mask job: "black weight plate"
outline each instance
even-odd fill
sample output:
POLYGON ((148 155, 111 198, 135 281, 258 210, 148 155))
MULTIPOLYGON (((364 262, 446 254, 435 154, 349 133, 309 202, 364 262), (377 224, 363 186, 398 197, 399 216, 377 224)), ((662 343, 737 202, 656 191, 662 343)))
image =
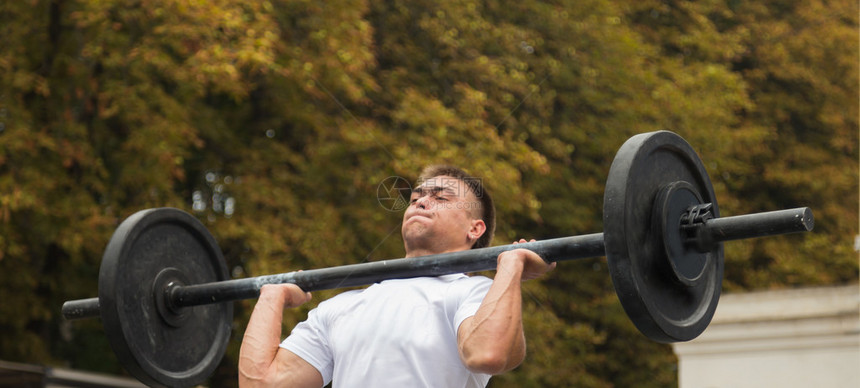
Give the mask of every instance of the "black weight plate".
POLYGON ((702 333, 711 321, 719 299, 723 274, 723 249, 721 243, 712 251, 708 252, 701 278, 691 285, 678 282, 674 273, 667 273, 669 261, 662 240, 662 232, 651 226, 661 224, 652 220, 655 199, 664 187, 677 181, 687 181, 701 196, 702 201, 713 203, 712 215, 719 217, 717 204, 712 185, 699 157, 685 140, 672 132, 660 131, 636 135, 629 139, 619 150, 611 166, 604 196, 604 239, 608 264, 614 286, 624 309, 637 328, 648 337, 659 342, 689 341, 702 333))
POLYGON ((155 296, 162 297, 164 292, 153 292, 154 280, 167 267, 175 279, 182 279, 192 284, 229 280, 223 255, 212 236, 196 218, 178 209, 160 208, 141 211, 124 220, 112 237, 103 256, 99 278, 99 295, 101 314, 106 334, 117 357, 127 371, 142 382, 152 386, 191 386, 201 383, 214 371, 223 355, 231 332, 233 308, 231 303, 213 304, 183 308, 168 321, 162 316, 155 296))

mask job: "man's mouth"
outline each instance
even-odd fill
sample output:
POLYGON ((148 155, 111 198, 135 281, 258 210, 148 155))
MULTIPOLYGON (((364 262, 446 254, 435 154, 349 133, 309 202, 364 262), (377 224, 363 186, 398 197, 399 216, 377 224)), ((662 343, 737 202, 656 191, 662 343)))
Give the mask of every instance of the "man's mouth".
POLYGON ((416 213, 411 215, 410 215, 407 220, 407 221, 418 218, 422 218, 431 219, 430 214, 424 213, 416 213))

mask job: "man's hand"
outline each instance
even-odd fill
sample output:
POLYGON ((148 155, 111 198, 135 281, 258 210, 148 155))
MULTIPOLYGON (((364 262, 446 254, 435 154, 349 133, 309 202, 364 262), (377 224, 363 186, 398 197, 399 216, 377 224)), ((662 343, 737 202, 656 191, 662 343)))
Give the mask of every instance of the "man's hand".
MULTIPOLYGON (((556 268, 556 262, 548 263, 533 251, 525 249, 516 249, 502 253, 498 256, 497 267, 497 271, 502 270, 510 270, 522 268, 521 281, 529 280, 537 278, 556 268)), ((526 243, 525 238, 518 241, 514 241, 513 244, 526 243)), ((531 242, 536 241, 532 238, 531 242)))
POLYGON ((272 299, 280 304, 285 308, 293 308, 298 307, 311 300, 311 293, 304 291, 296 285, 287 283, 289 284, 268 284, 261 287, 260 299, 272 299))

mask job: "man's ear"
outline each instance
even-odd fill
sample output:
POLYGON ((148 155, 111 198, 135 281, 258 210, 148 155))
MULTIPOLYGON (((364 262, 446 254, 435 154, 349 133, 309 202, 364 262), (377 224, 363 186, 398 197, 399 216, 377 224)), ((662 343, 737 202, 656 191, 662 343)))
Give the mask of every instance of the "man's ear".
POLYGON ((470 228, 468 232, 468 237, 470 241, 475 242, 486 232, 487 228, 485 222, 481 219, 473 219, 471 221, 470 228))

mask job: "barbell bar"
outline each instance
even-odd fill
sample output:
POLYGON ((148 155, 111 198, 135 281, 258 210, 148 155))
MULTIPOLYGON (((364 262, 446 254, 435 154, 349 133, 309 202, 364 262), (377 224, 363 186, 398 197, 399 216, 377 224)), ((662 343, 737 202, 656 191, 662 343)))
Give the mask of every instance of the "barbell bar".
MULTIPOLYGON (((292 283, 309 292, 367 285, 394 278, 401 279, 428 276, 440 276, 454 273, 487 271, 496 269, 496 258, 503 252, 519 248, 529 249, 552 261, 565 261, 606 256, 603 232, 529 242, 408 258, 393 259, 332 267, 190 285, 184 285, 177 280, 163 290, 163 297, 167 306, 176 309, 201 305, 257 298, 263 285, 292 283)), ((811 231, 813 226, 812 211, 807 207, 712 219, 701 224, 702 229, 694 241, 690 242, 692 248, 708 243, 712 243, 782 234, 811 231)), ((99 297, 64 302, 61 313, 68 320, 99 317, 99 297)))
POLYGON ((700 159, 686 141, 672 132, 661 131, 636 135, 623 144, 612 163, 604 196, 604 232, 417 257, 379 261, 240 279, 229 279, 223 254, 209 231, 192 215, 172 207, 139 211, 122 222, 107 245, 99 271, 99 297, 65 302, 61 310, 66 319, 100 316, 109 341, 121 364, 140 381, 153 386, 189 386, 201 383, 213 372, 224 353, 232 325, 232 301, 255 298, 264 284, 293 283, 308 291, 367 285, 389 279, 442 275, 495 269, 498 254, 518 247, 533 250, 549 262, 606 256, 610 274, 621 304, 637 328, 650 339, 661 342, 689 341, 702 333, 711 321, 721 290, 724 241, 808 231, 815 227, 811 209, 805 207, 720 218, 713 188, 700 159))

